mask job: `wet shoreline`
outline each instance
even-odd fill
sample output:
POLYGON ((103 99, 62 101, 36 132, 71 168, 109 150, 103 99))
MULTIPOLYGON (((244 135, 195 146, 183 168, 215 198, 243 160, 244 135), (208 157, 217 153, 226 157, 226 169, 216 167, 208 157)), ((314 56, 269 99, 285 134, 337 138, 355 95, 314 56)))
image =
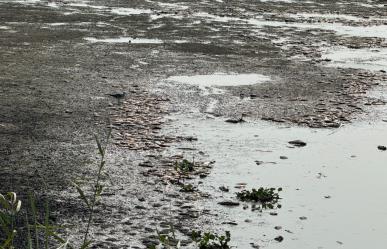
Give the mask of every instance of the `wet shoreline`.
POLYGON ((105 0, 85 1, 10 1, 0 0, 0 39, 1 73, 0 145, 2 170, 0 192, 33 190, 40 194, 45 192, 40 183, 45 181, 52 191, 41 196, 50 196, 53 208, 58 208, 56 219, 66 224, 74 220, 82 225, 66 232, 74 241, 82 230, 83 208, 77 201, 76 192, 68 183, 75 178, 91 178, 96 155, 93 134, 103 135, 109 127, 114 127, 113 142, 109 151, 107 189, 92 230, 98 248, 140 248, 157 243, 156 228, 168 229, 172 222, 187 248, 190 241, 188 236, 192 229, 231 230, 234 243, 239 248, 250 248, 258 245, 265 248, 355 248, 359 245, 366 246, 381 236, 382 227, 373 216, 359 218, 352 224, 349 217, 357 216, 364 206, 353 207, 351 216, 345 214, 345 204, 356 206, 356 191, 368 196, 380 216, 386 215, 376 207, 384 205, 371 192, 376 185, 361 179, 361 175, 377 179, 384 174, 382 165, 385 155, 376 148, 383 144, 385 109, 386 62, 385 58, 387 17, 384 5, 375 1, 363 2, 263 1, 251 2, 229 1, 109 1, 105 0), (284 187, 281 211, 276 216, 266 212, 259 214, 246 210, 222 208, 216 203, 223 198, 234 199, 234 185, 248 180, 247 188, 263 186, 284 187), (183 192, 175 162, 194 159, 196 172, 185 179, 184 184, 192 183, 196 191, 183 192), (308 147, 290 149, 284 144, 291 139, 306 139, 308 147), (218 189, 222 183, 230 186, 230 193, 221 193, 218 189), (108 95, 125 92, 125 98, 119 101, 108 95), (375 168, 366 172, 361 166, 371 162, 375 168), (343 236, 335 236, 333 227, 343 232, 343 236), (333 223, 342 217, 346 225, 333 223), (280 235, 285 239, 280 243, 273 239, 280 235), (363 224, 363 230, 350 230, 363 224), (323 210, 313 213, 319 205, 323 210), (373 223, 377 228, 367 230, 373 223), (348 181, 348 187, 339 184, 348 181), (360 232, 360 239, 353 239, 360 232))

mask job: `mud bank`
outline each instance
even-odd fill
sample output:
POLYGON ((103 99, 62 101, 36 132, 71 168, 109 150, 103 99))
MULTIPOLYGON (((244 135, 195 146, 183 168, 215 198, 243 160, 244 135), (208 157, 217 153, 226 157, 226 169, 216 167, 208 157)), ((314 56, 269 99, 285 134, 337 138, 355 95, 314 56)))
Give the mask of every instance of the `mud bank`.
MULTIPOLYGON (((366 3, 349 1, 258 1, 254 2, 226 1, 76 1, 12 1, 0 0, 0 107, 0 147, 1 157, 0 192, 17 191, 22 196, 29 190, 37 192, 42 199, 49 197, 56 221, 66 224, 77 223, 81 225, 63 232, 76 242, 82 229, 85 211, 69 182, 75 179, 89 180, 93 176, 96 151, 93 134, 102 135, 113 126, 113 142, 109 148, 108 175, 104 180, 107 189, 92 229, 96 248, 144 248, 157 242, 156 228, 169 230, 172 222, 186 248, 190 242, 188 235, 193 229, 224 230, 232 229, 222 222, 237 220, 238 226, 233 229, 234 244, 242 248, 258 245, 273 248, 284 246, 307 248, 311 246, 353 246, 352 234, 342 239, 323 232, 334 224, 329 220, 325 223, 318 218, 333 210, 320 195, 330 195, 342 211, 344 200, 352 204, 355 197, 344 191, 359 191, 355 188, 344 189, 335 183, 344 181, 346 171, 337 165, 342 155, 334 154, 328 163, 334 179, 322 188, 311 175, 325 175, 322 165, 313 161, 320 150, 347 147, 341 141, 325 148, 331 130, 317 131, 308 128, 325 128, 352 127, 349 123, 374 117, 374 108, 385 104, 384 96, 366 94, 377 86, 383 88, 387 78, 385 70, 386 26, 386 11, 383 3, 372 1, 366 3), (249 188, 254 182, 285 187, 282 210, 276 217, 261 213, 252 223, 243 223, 245 212, 238 216, 227 209, 220 209, 216 203, 222 195, 216 190, 223 181, 232 187, 237 180, 247 178, 249 188), (196 157, 198 173, 185 180, 194 184, 200 190, 187 193, 176 182, 175 162, 196 157), (315 145, 303 151, 312 162, 310 172, 296 151, 272 145, 286 141, 282 137, 291 134, 303 135, 315 145), (219 148, 238 164, 237 171, 226 171, 231 167, 219 148), (308 183, 319 193, 318 197, 302 191, 308 183), (245 126, 226 124, 225 120, 248 120, 245 126), (294 236, 271 230, 273 225, 292 231, 294 236), (279 154, 289 158, 282 162, 286 168, 278 173, 279 154), (278 165, 254 166, 255 161, 275 161, 278 165), (255 130, 266 130, 264 138, 249 136, 255 130), (272 237, 281 234, 285 239, 285 243, 272 243, 272 237), (116 92, 127 94, 119 101, 107 95, 116 92), (197 139, 197 153, 184 142, 197 139), (289 171, 295 179, 310 177, 295 184, 286 177, 289 171), (252 146, 242 145, 237 152, 233 142, 248 143, 254 138, 252 146), (320 216, 309 210, 321 204, 324 208, 320 216), (249 150, 257 145, 262 151, 275 150, 267 155, 249 150), (326 236, 330 239, 315 242, 303 239, 326 236), (307 216, 308 220, 303 223, 296 216, 307 216), (311 226, 317 227, 313 237, 309 232, 311 226), (292 128, 282 129, 272 121, 292 128), (227 141, 223 140, 222 133, 231 135, 227 141), (168 115, 176 115, 177 121, 170 120, 168 115), (337 185, 337 193, 328 187, 337 185), (248 178, 246 174, 260 176, 256 178, 248 178), (208 163, 214 160, 219 162, 214 165, 208 163)), ((367 125, 358 131, 356 127, 337 131, 339 140, 370 129, 367 125)), ((342 163, 362 175, 360 165, 366 161, 346 157, 342 163)), ((376 168, 369 177, 383 173, 379 165, 382 161, 372 147, 376 168)), ((375 138, 384 134, 379 123, 372 134, 364 132, 364 136, 375 138)), ((361 230, 370 238, 378 236, 379 226, 374 233, 361 230)), ((371 191, 372 185, 367 185, 362 191, 371 191)), ((367 223, 363 218, 352 224, 367 223)), ((349 185, 358 180, 354 175, 349 185)))

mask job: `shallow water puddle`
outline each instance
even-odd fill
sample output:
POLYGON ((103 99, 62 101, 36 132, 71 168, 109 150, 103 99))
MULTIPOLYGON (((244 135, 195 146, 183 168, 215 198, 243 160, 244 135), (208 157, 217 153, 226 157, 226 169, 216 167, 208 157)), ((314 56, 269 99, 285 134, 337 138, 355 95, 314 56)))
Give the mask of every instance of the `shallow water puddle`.
POLYGON ((126 8, 112 8, 111 11, 111 13, 119 15, 134 15, 147 14, 152 13, 152 11, 148 9, 144 9, 126 8))
POLYGON ((286 27, 304 29, 320 29, 324 30, 333 31, 340 35, 359 37, 372 37, 387 38, 387 25, 360 26, 348 26, 338 23, 289 23, 277 21, 270 21, 262 19, 251 19, 247 20, 248 24, 261 28, 266 26, 271 27, 286 27))
MULTIPOLYGON (((296 28, 305 30, 310 29, 318 29, 330 31, 333 31, 340 35, 359 37, 372 37, 387 38, 387 25, 352 26, 344 25, 338 22, 337 23, 319 22, 312 23, 294 22, 289 23, 282 21, 275 21, 265 20, 261 15, 255 18, 245 19, 223 16, 223 17, 210 14, 204 12, 200 12, 193 15, 199 18, 204 18, 211 21, 228 23, 229 22, 237 22, 242 24, 245 23, 253 26, 260 29, 264 27, 292 28, 296 28)), ((303 13, 293 14, 287 16, 306 18, 314 17, 329 19, 344 19, 354 21, 360 21, 363 19, 353 16, 345 15, 325 14, 311 13, 313 14, 303 13)))
POLYGON ((231 86, 252 85, 266 82, 270 81, 270 77, 258 74, 232 74, 214 73, 216 74, 205 75, 183 76, 172 76, 166 79, 169 81, 172 81, 180 83, 200 86, 205 87, 214 87, 231 86))
POLYGON ((348 15, 342 14, 333 14, 327 13, 329 14, 315 13, 298 13, 296 14, 285 15, 287 16, 295 18, 305 18, 310 19, 308 18, 325 19, 332 19, 330 20, 340 19, 352 21, 361 21, 365 19, 355 16, 348 15))
MULTIPOLYGON (((274 126, 265 122, 237 124, 229 124, 219 119, 209 119, 194 117, 184 117, 178 116, 171 131, 197 137, 199 142, 187 145, 209 154, 208 160, 215 160, 216 164, 210 175, 199 188, 215 196, 215 200, 204 203, 202 208, 210 209, 219 215, 214 225, 231 231, 233 244, 241 248, 251 248, 250 242, 268 248, 285 248, 289 249, 310 248, 368 248, 370 244, 374 248, 383 248, 387 240, 385 230, 387 195, 382 190, 387 188, 385 178, 387 174, 387 152, 378 151, 377 145, 387 145, 387 122, 378 122, 374 124, 364 123, 353 124, 338 130, 317 130, 299 127, 274 126), (279 215, 269 215, 270 210, 262 213, 248 209, 244 210, 241 206, 233 208, 222 207, 216 203, 225 199, 235 199, 235 193, 241 190, 233 188, 239 183, 247 183, 247 189, 262 187, 281 187, 285 190, 280 192, 282 208, 273 211, 279 215), (308 143, 304 148, 289 148, 288 140, 300 139, 308 143), (224 193, 219 190, 219 186, 228 186, 231 193, 224 193), (273 239, 279 235, 284 237, 284 241, 280 244, 273 239), (221 224, 230 221, 238 223, 234 226, 221 224), (286 161, 279 158, 286 155, 286 161), (259 166, 255 161, 263 161, 259 166)), ((185 155, 190 158, 196 154, 185 155)))
POLYGON ((336 67, 341 67, 362 69, 369 70, 387 70, 387 48, 367 49, 351 49, 341 47, 328 50, 325 55, 321 56, 324 59, 332 60, 326 65, 336 67))
POLYGON ((123 43, 142 44, 159 44, 163 43, 163 41, 158 39, 154 39, 138 38, 124 37, 112 38, 108 38, 100 39, 92 37, 86 37, 88 38, 83 38, 87 41, 94 43, 123 43))

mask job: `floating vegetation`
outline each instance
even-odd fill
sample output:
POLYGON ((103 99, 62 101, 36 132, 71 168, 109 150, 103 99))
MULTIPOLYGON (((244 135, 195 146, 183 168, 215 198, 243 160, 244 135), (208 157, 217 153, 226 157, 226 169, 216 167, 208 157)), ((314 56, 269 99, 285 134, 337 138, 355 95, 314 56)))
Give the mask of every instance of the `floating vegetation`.
POLYGON ((176 162, 175 170, 183 173, 193 172, 194 170, 194 162, 191 162, 186 159, 181 160, 183 161, 177 162, 176 162))
POLYGON ((197 190, 196 187, 191 184, 182 184, 181 187, 180 192, 187 192, 185 193, 195 192, 197 190))
POLYGON ((229 243, 231 239, 231 235, 229 231, 225 231, 225 235, 221 235, 221 236, 215 233, 211 233, 209 232, 203 233, 200 231, 193 231, 191 236, 192 240, 196 243, 199 249, 227 249, 232 248, 227 244, 229 243))
POLYGON ((243 191, 236 194, 238 199, 242 201, 247 201, 256 202, 260 204, 258 208, 255 208, 259 210, 266 209, 282 208, 281 207, 281 205, 277 203, 281 199, 279 196, 279 192, 282 191, 282 188, 265 188, 261 187, 257 189, 253 188, 251 191, 247 190, 243 190, 243 191))

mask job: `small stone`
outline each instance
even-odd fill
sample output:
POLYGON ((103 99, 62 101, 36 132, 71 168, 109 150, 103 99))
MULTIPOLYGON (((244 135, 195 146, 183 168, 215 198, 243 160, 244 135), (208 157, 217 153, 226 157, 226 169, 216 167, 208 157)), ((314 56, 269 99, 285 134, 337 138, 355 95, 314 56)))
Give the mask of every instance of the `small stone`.
POLYGON ((241 204, 238 202, 227 200, 224 201, 218 202, 219 205, 228 206, 238 206, 241 204))
POLYGON ((225 186, 220 186, 219 189, 220 190, 224 192, 229 192, 229 188, 225 186))
POLYGON ((277 230, 281 230, 282 228, 282 226, 275 226, 274 229, 277 230))
POLYGON ((255 249, 259 249, 260 247, 260 246, 254 243, 250 243, 251 247, 255 249))
POLYGON ((233 221, 228 221, 230 222, 224 222, 221 224, 226 224, 235 226, 239 224, 238 223, 233 221))
POLYGON ((307 145, 307 143, 300 140, 292 140, 294 141, 289 141, 288 143, 297 147, 303 147, 307 145))
POLYGON ((303 216, 298 218, 301 220, 307 220, 307 217, 303 216))
POLYGON ((382 151, 386 151, 387 149, 387 147, 385 146, 379 145, 377 148, 382 151))
POLYGON ((231 123, 241 123, 246 121, 241 118, 238 119, 228 119, 224 122, 231 123))
POLYGON ((285 156, 280 156, 280 159, 285 160, 289 158, 285 156))
POLYGON ((250 219, 245 219, 246 224, 247 223, 251 223, 253 221, 250 219))
POLYGON ((281 236, 277 236, 277 237, 273 239, 277 241, 277 242, 281 242, 285 239, 281 236))

